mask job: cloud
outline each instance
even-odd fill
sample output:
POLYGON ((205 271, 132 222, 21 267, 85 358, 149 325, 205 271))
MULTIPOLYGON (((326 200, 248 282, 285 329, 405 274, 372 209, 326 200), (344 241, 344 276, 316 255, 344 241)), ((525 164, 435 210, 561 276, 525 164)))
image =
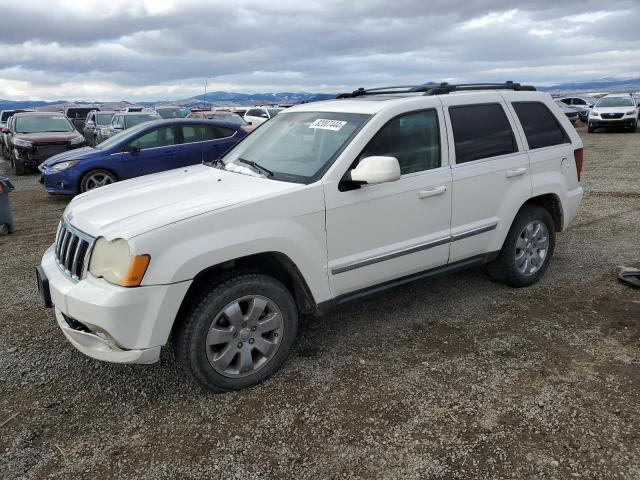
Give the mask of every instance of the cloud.
POLYGON ((637 1, 547 0, 489 0, 475 3, 467 0, 411 0, 347 2, 334 0, 300 2, 296 0, 238 0, 234 2, 183 0, 37 1, 5 3, 0 20, 0 98, 115 100, 172 99, 201 93, 207 78, 210 90, 261 91, 342 91, 361 86, 446 80, 497 81, 506 79, 542 83, 610 76, 640 75, 640 34, 636 25, 640 7, 637 1))

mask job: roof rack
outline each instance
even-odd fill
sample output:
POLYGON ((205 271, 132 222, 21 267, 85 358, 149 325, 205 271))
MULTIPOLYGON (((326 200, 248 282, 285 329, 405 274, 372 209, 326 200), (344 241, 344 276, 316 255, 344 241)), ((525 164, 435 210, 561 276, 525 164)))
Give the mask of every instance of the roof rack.
POLYGON ((503 83, 480 83, 458 84, 450 84, 446 82, 434 85, 434 84, 396 86, 374 88, 370 89, 359 88, 350 93, 344 93, 337 95, 336 99, 347 98, 355 98, 360 96, 371 95, 409 93, 415 93, 422 92, 424 96, 448 94, 457 91, 505 90, 524 91, 536 91, 535 86, 525 85, 511 81, 507 81, 503 83))

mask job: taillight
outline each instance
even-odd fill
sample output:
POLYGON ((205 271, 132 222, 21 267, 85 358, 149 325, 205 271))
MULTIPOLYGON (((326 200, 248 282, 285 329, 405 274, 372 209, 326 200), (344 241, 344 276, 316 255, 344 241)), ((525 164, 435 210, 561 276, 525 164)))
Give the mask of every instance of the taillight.
POLYGON ((578 181, 580 181, 583 167, 584 152, 584 148, 579 148, 574 151, 574 155, 576 167, 578 181))

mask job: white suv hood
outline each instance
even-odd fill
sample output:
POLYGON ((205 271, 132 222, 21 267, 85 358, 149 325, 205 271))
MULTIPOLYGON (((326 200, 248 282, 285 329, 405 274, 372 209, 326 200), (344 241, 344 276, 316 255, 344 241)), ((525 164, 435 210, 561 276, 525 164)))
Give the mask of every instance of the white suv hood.
POLYGON ((75 198, 66 209, 64 216, 73 226, 94 237, 104 236, 108 239, 119 238, 127 239, 165 225, 219 209, 273 195, 279 192, 301 188, 301 184, 276 181, 244 174, 228 172, 203 165, 198 165, 137 178, 117 183, 88 192, 75 198))

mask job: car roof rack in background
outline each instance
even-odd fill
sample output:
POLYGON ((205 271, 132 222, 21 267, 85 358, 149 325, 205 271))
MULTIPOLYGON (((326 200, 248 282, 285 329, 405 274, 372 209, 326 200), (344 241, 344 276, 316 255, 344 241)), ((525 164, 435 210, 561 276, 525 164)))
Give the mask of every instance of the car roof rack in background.
POLYGON ((354 98, 362 96, 371 95, 408 93, 417 93, 421 92, 426 96, 447 94, 458 91, 504 90, 525 91, 536 91, 535 86, 525 85, 511 81, 507 81, 503 83, 480 83, 458 84, 450 84, 445 82, 435 85, 431 84, 382 87, 367 89, 361 87, 350 93, 344 93, 337 95, 336 99, 347 98, 354 98))

